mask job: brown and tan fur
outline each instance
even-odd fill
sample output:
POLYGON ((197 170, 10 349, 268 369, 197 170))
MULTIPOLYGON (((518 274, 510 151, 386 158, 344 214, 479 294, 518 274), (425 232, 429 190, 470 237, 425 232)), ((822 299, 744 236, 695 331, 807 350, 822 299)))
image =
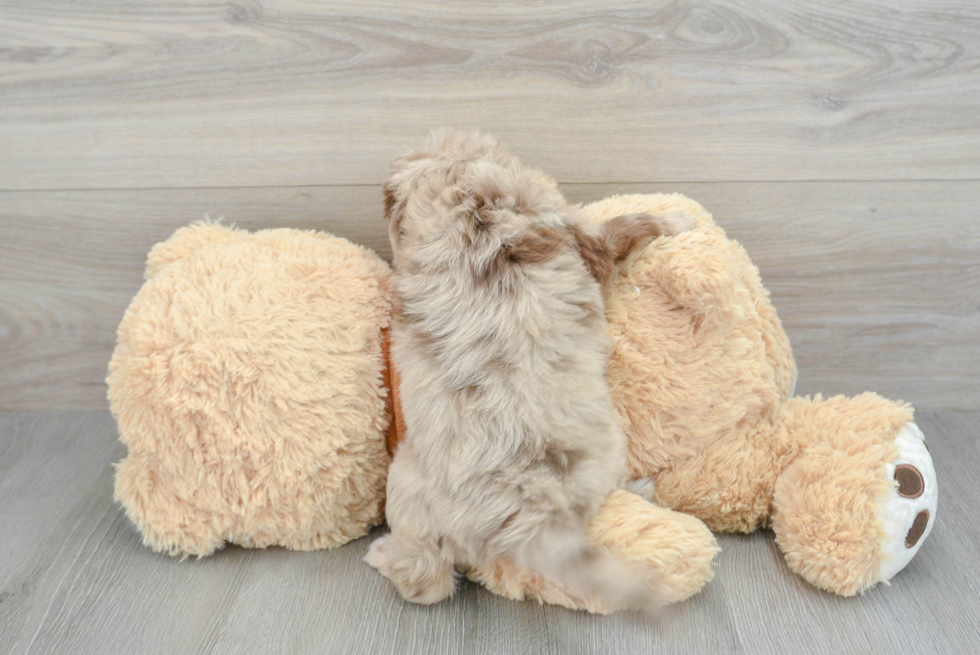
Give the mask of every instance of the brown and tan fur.
POLYGON ((592 230, 543 172, 527 167, 488 136, 443 130, 432 133, 422 148, 396 160, 385 186, 385 208, 394 255, 395 314, 391 331, 391 359, 400 376, 400 398, 406 433, 389 471, 386 515, 393 533, 374 542, 365 560, 393 581, 405 599, 426 604, 442 601, 454 592, 454 571, 508 559, 534 573, 560 581, 571 590, 600 597, 610 608, 649 603, 645 589, 586 539, 585 524, 625 476, 625 438, 616 423, 605 375, 609 343, 600 284, 638 244, 691 228, 694 221, 687 215, 624 215, 592 230))

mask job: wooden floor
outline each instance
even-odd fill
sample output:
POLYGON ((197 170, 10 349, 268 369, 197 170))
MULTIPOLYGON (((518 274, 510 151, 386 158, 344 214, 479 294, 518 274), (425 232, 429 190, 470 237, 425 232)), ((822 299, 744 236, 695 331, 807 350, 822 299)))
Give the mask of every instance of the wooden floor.
POLYGON ((446 0, 0 0, 0 653, 464 652, 980 653, 980 535, 977 517, 980 459, 980 7, 976 0, 686 0, 450 2, 446 0), (145 550, 111 497, 112 463, 123 456, 106 403, 104 378, 117 324, 140 283, 146 250, 180 226, 210 213, 251 229, 282 226, 327 230, 390 255, 380 215, 380 188, 389 159, 433 126, 476 127, 497 135, 528 162, 554 174, 564 192, 577 203, 625 192, 683 192, 700 201, 757 262, 792 341, 800 369, 799 393, 856 393, 870 389, 915 404, 933 450, 942 488, 937 527, 917 558, 893 585, 847 601, 817 592, 789 574, 769 534, 723 538, 718 577, 697 597, 655 623, 625 615, 602 618, 502 600, 471 586, 451 603, 427 610, 404 604, 361 561, 368 539, 322 554, 228 549, 204 561, 175 562, 145 550))
POLYGON ((655 621, 627 614, 602 617, 502 599, 470 584, 452 601, 428 609, 402 602, 389 583, 360 561, 372 536, 328 552, 298 553, 277 549, 259 551, 228 548, 207 559, 179 561, 149 552, 112 498, 112 462, 123 456, 111 417, 102 412, 0 413, 0 653, 484 653, 491 655, 518 653, 773 653, 980 653, 980 523, 975 519, 980 497, 975 466, 980 454, 977 432, 980 413, 924 412, 917 419, 928 437, 942 488, 936 526, 914 561, 887 587, 878 587, 859 598, 841 599, 810 588, 787 569, 768 531, 746 536, 722 536, 717 576, 701 593, 655 621))

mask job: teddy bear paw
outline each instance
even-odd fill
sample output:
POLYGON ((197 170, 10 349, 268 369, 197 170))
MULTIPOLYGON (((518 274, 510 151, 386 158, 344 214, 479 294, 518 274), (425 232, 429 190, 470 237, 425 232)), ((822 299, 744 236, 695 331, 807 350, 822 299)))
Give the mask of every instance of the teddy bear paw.
POLYGON ((894 461, 886 465, 887 479, 895 481, 896 485, 887 495, 880 518, 888 536, 882 545, 882 555, 879 570, 880 579, 886 581, 891 579, 911 561, 933 528, 937 508, 938 490, 934 466, 923 434, 915 423, 909 421, 900 430, 895 440, 900 456, 894 461))

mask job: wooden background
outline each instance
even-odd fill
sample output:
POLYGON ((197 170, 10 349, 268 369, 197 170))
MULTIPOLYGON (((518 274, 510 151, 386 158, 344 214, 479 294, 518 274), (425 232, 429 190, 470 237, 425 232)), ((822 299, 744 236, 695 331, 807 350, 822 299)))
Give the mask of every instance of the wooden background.
POLYGON ((870 389, 932 409, 980 408, 980 5, 974 0, 902 0, 885 3, 800 0, 516 3, 247 1, 239 2, 0 0, 0 410, 105 409, 104 374, 120 316, 141 282, 142 259, 150 246, 181 225, 210 213, 249 227, 298 226, 329 230, 387 253, 378 192, 389 159, 434 125, 479 127, 499 136, 526 160, 554 174, 570 197, 583 201, 618 192, 682 191, 701 201, 757 261, 792 340, 801 369, 799 392, 852 393, 870 389))

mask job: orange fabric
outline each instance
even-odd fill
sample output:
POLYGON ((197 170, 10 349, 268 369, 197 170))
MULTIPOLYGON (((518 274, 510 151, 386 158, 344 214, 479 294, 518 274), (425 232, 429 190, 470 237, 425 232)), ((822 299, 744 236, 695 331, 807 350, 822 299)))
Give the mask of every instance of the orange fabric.
POLYGON ((386 434, 386 445, 389 455, 394 456, 398 445, 404 437, 405 431, 405 425, 401 410, 398 388, 399 388, 399 376, 396 369, 392 366, 390 356, 390 338, 389 329, 384 329, 382 339, 382 350, 384 359, 383 378, 383 384, 389 391, 386 407, 387 412, 391 418, 386 434))

